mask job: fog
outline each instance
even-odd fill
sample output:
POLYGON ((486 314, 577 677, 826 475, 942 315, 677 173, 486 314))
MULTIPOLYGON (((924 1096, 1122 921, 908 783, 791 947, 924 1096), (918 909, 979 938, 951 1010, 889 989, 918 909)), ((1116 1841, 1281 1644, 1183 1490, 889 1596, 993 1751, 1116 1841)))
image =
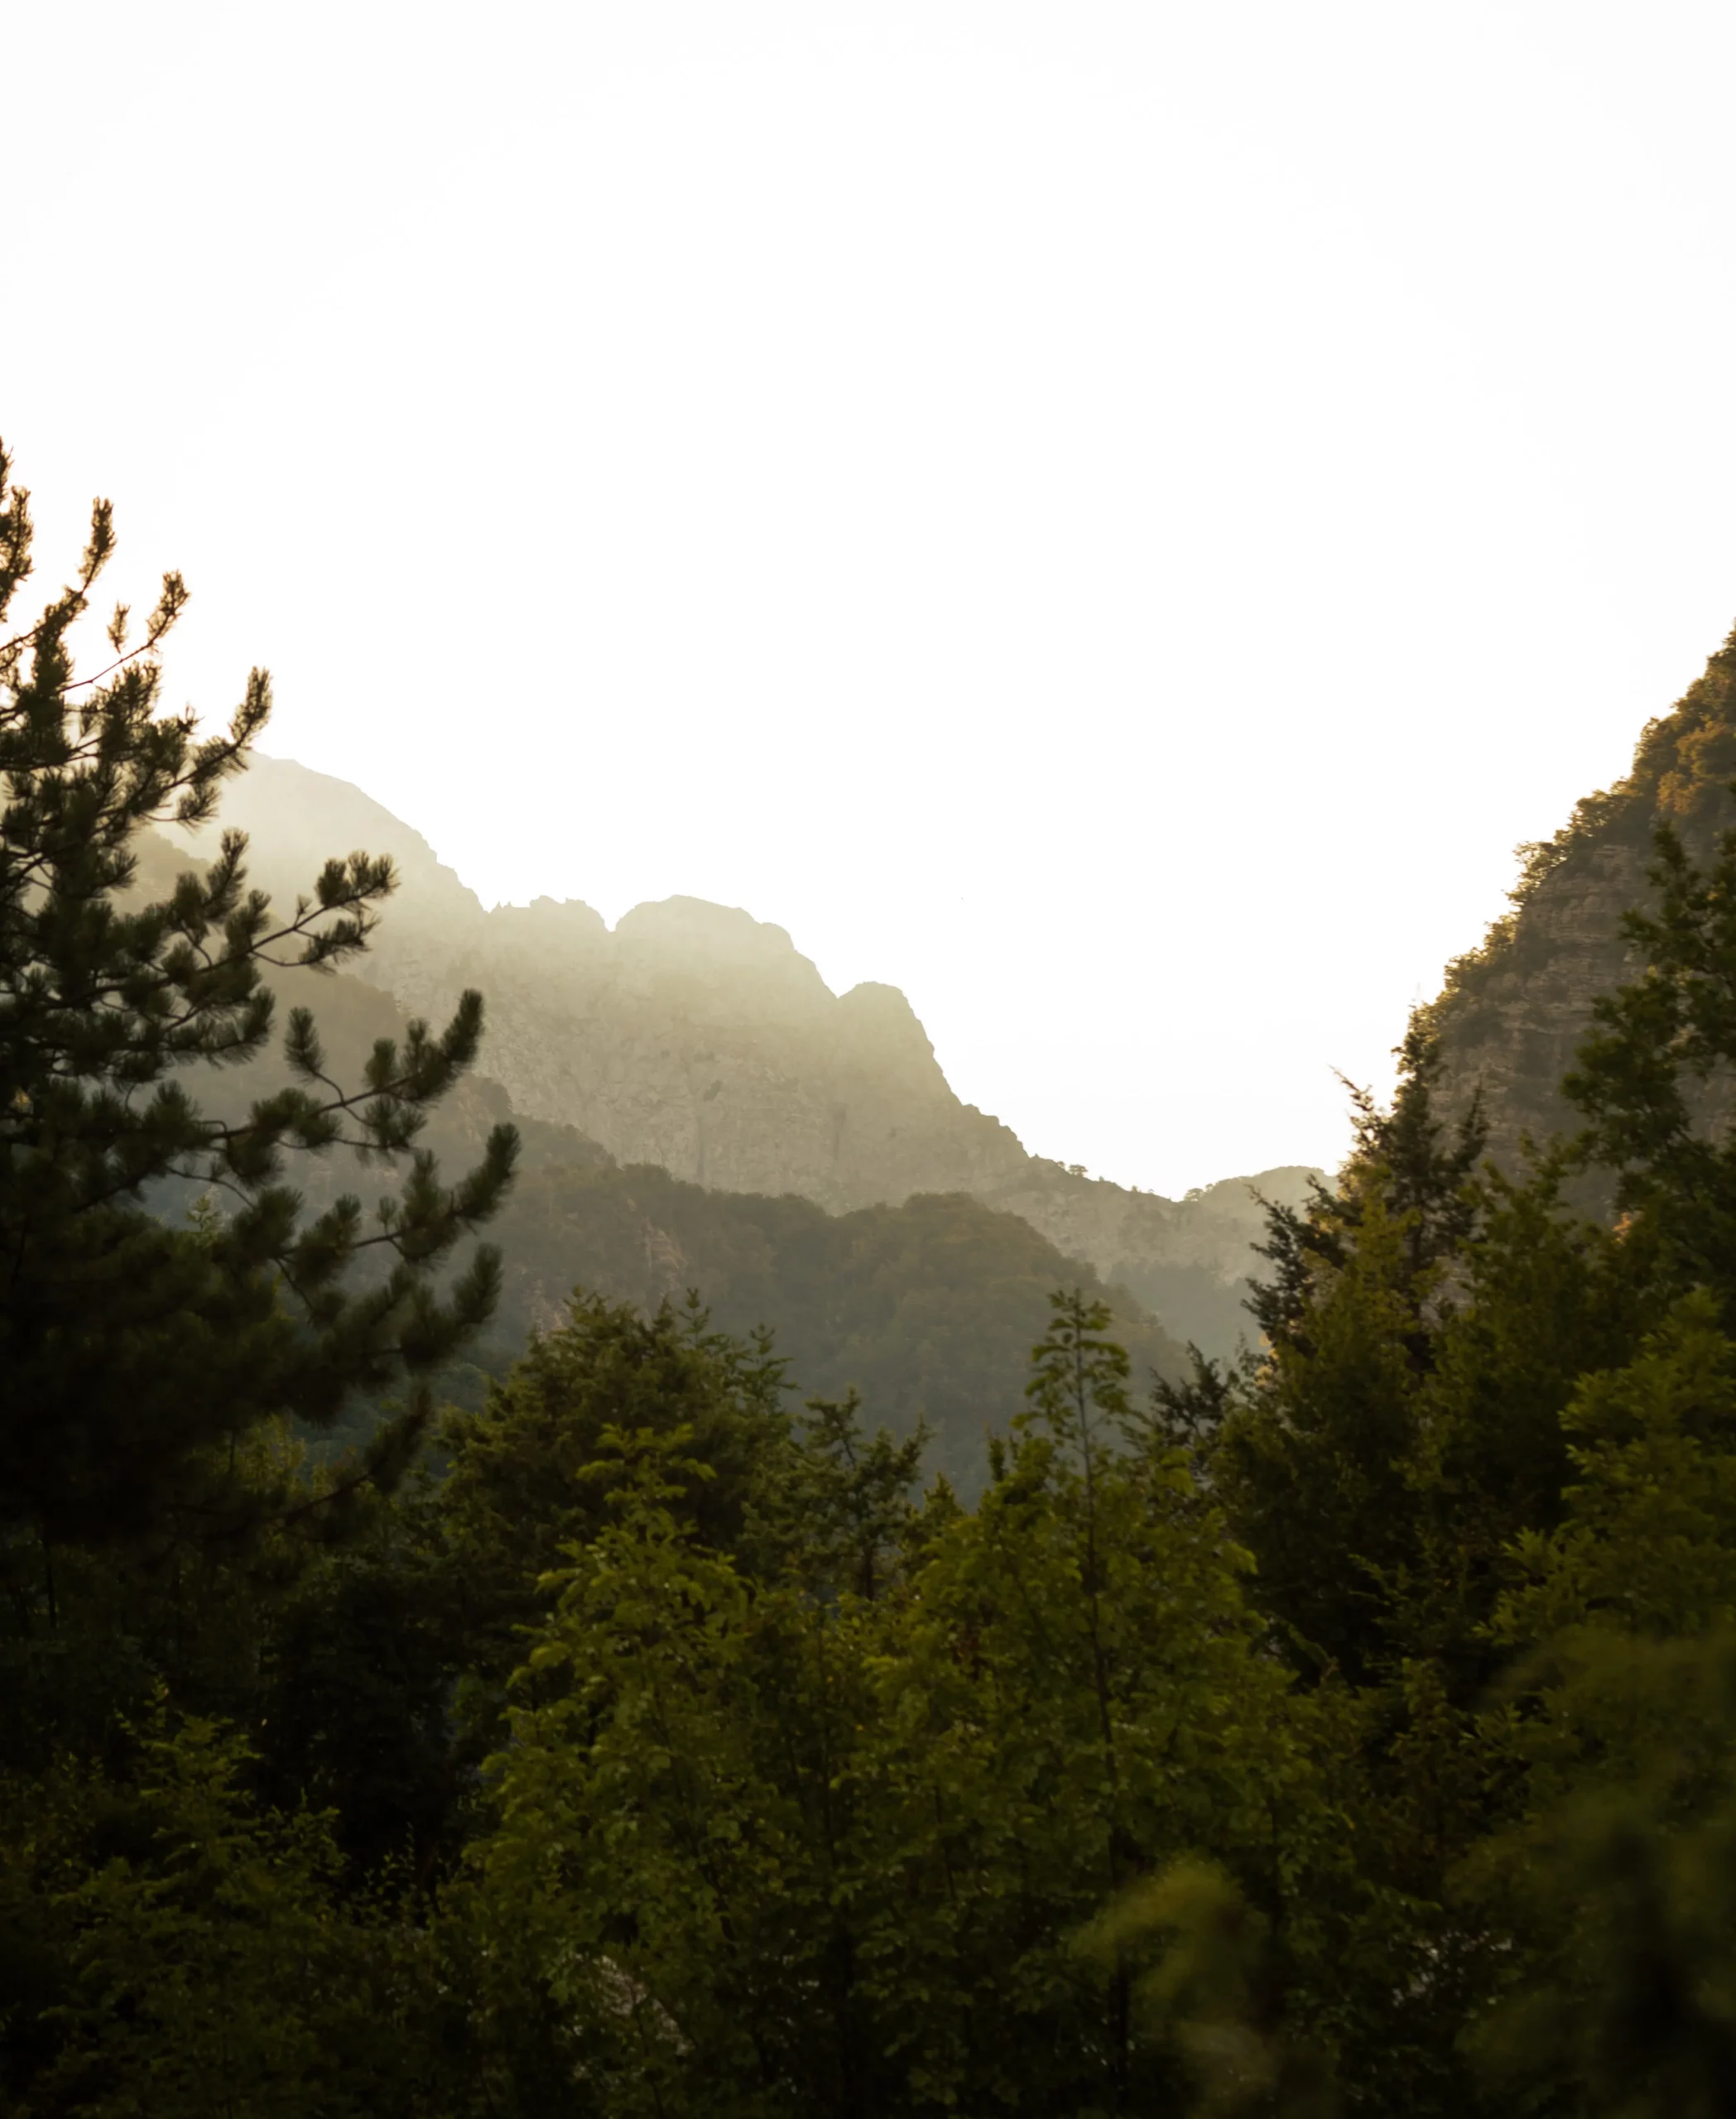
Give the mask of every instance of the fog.
POLYGON ((178 565, 195 593, 171 670, 175 694, 225 711, 253 661, 272 668, 280 706, 266 747, 355 782, 420 829, 485 901, 584 897, 612 920, 638 901, 687 892, 781 923, 837 991, 872 978, 906 990, 959 1093, 1005 1119, 1034 1151, 1171 1194, 1238 1170, 1335 1159, 1346 1137, 1336 1069, 1379 1082, 1408 1010, 1501 907, 1516 842, 1548 834, 1589 788, 1608 781, 1736 618, 1736 419, 1729 377, 1736 255, 1726 108, 1736 16, 1712 7, 897 4, 56 7, 12 2, 0 25, 11 161, 0 427, 36 498, 43 588, 70 565, 93 492, 117 502, 125 587, 178 565))

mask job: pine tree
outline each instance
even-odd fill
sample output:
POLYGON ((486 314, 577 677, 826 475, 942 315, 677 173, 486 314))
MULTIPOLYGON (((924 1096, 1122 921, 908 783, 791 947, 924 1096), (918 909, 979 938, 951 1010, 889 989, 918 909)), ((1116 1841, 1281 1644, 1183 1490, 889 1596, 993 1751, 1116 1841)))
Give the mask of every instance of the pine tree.
POLYGON ((1425 1027, 1413 1025, 1399 1051, 1400 1082, 1390 1109, 1353 1090, 1355 1146, 1334 1187, 1319 1186, 1305 1210, 1269 1206, 1267 1242, 1259 1248, 1274 1271, 1248 1304, 1266 1337, 1267 1353, 1238 1380, 1203 1371, 1193 1385, 1159 1393, 1171 1429, 1193 1425, 1217 1436, 1213 1474, 1239 1535, 1259 1558, 1262 1598, 1310 1667, 1334 1664, 1358 1679, 1395 1653, 1389 1606, 1420 1563, 1425 1517, 1415 1471, 1426 1440, 1426 1400, 1484 1211, 1484 1195, 1471 1180, 1487 1134, 1479 1102, 1450 1127, 1435 1108, 1440 1053, 1425 1027))
MULTIPOLYGON (((464 1235, 493 1214, 511 1180, 517 1136, 498 1127, 478 1167, 450 1187, 417 1140, 429 1108, 474 1060, 483 1026, 480 996, 467 992, 443 1033, 413 1022, 402 1041, 381 1040, 353 1089, 330 1080, 311 1013, 292 1010, 282 1039, 293 1082, 230 1123, 204 1115, 185 1079, 193 1068, 243 1066, 274 1035, 273 968, 338 966, 364 948, 395 880, 390 862, 359 853, 328 862, 307 896, 281 914, 246 882, 244 837, 228 832, 206 874, 185 873, 164 901, 130 903, 139 834, 153 823, 204 823, 268 718, 269 679, 256 669, 225 733, 200 738, 192 712, 164 713, 160 649, 188 599, 176 573, 137 637, 124 606, 113 612, 103 667, 77 675, 72 639, 115 544, 110 503, 99 500, 76 578, 0 648, 0 1549, 21 1620, 28 1610, 17 1549, 152 1532, 221 1534, 244 1527, 201 1468, 252 1426, 275 1414, 329 1425, 349 1393, 423 1377, 488 1316, 496 1297, 498 1258, 481 1247, 442 1298, 431 1277, 464 1235), (309 1218, 285 1174, 288 1151, 343 1150, 387 1165, 407 1157, 406 1181, 370 1220, 353 1195, 309 1218), (174 1227, 149 1209, 178 1179, 221 1204, 203 1228, 174 1227)), ((0 451, 0 623, 32 570, 29 500, 0 451)), ((413 1391, 409 1408, 372 1446, 366 1475, 388 1480, 426 1417, 426 1396, 413 1391)))
MULTIPOLYGON (((1412 1022, 1395 1055, 1399 1062, 1399 1082, 1391 1108, 1383 1108, 1368 1089, 1346 1084, 1352 1100, 1354 1146, 1338 1184, 1330 1189, 1312 1179, 1310 1199, 1300 1209, 1267 1201, 1267 1241, 1254 1247, 1273 1267, 1271 1279, 1256 1286, 1248 1306, 1272 1346, 1288 1343, 1307 1353, 1306 1319, 1319 1271, 1343 1268, 1371 1211, 1403 1224, 1403 1266, 1410 1283, 1420 1290, 1433 1267, 1460 1251, 1476 1224, 1475 1196, 1469 1186, 1487 1144, 1488 1127, 1479 1093, 1450 1129, 1440 1117, 1434 1103, 1443 1064, 1438 1039, 1421 1021, 1412 1022)), ((1418 1367, 1428 1364, 1426 1329, 1420 1316, 1411 1353, 1418 1367)))

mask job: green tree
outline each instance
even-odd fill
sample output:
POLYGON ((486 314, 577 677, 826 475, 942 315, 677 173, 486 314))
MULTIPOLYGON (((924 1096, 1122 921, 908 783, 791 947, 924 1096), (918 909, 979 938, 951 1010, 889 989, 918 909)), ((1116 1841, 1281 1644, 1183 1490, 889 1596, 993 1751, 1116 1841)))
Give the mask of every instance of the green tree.
POLYGON ((1672 826, 1664 821, 1653 832, 1655 906, 1625 915, 1623 935, 1644 962, 1643 975, 1595 1002, 1593 1027, 1562 1089, 1587 1122, 1575 1146, 1580 1165, 1613 1173, 1629 1242, 1671 1298, 1698 1285, 1718 1290, 1728 1312, 1736 1302, 1736 1128, 1730 1124, 1733 1064, 1736 1064, 1736 830, 1721 834, 1710 867, 1696 867, 1672 826))
POLYGON ((1514 1818, 1521 1773, 1484 1702, 1508 1654, 1489 1633, 1517 1537, 1558 1521, 1568 1462, 1560 1416, 1587 1359, 1623 1357, 1636 1314, 1628 1256, 1609 1232, 1581 1223, 1561 1205, 1560 1157, 1516 1183, 1474 1169, 1483 1133, 1476 1106, 1453 1128, 1436 1115, 1438 1055, 1419 1026, 1402 1050, 1400 1088, 1390 1113, 1359 1104, 1357 1147, 1334 1190, 1321 1192, 1306 1217, 1273 1217, 1274 1284, 1259 1301, 1267 1350, 1235 1377, 1206 1376, 1161 1409, 1172 1429, 1190 1417, 1204 1435, 1204 1476, 1257 1563, 1251 1591, 1271 1622, 1272 1644, 1323 1695, 1339 1750, 1330 1768, 1366 1904, 1343 1932, 1382 1938, 1389 1970, 1347 1956, 1339 1984, 1341 2081, 1348 2106, 1378 2110, 1399 2097, 1419 2112, 1476 2108, 1458 2045, 1464 2021, 1491 1974, 1488 1934, 1451 1901, 1451 1877, 1472 1848, 1514 1818))
POLYGON ((1565 1415, 1575 1472, 1561 1523, 1518 1542, 1516 1576, 1496 1615, 1496 1636, 1523 1657, 1499 1714, 1508 1747, 1524 1766, 1522 1815, 1474 1853, 1460 1884, 1466 1904, 1508 1939, 1502 1977, 1474 2025, 1473 2047, 1495 2083, 1552 2107, 1604 2114, 1725 2112, 1736 2040, 1736 1355, 1710 1290, 1684 1299, 1629 1364, 1583 1378, 1565 1415))
POLYGON ((1403 1231, 1402 1270, 1411 1305, 1411 1360, 1426 1368, 1430 1358, 1431 1296, 1437 1292, 1438 1268, 1461 1252, 1478 1219, 1478 1199, 1471 1184, 1488 1137, 1480 1093, 1451 1128, 1442 1123, 1435 1105, 1443 1062, 1438 1040, 1421 1019, 1412 1022, 1397 1052, 1399 1080, 1392 1105, 1383 1109, 1368 1090, 1349 1085, 1353 1109, 1353 1149, 1335 1188, 1313 1182, 1311 1199, 1303 1209, 1268 1204, 1267 1242, 1256 1247, 1272 1267, 1271 1276, 1254 1290, 1248 1305, 1269 1344, 1308 1349, 1307 1319, 1315 1305, 1320 1271, 1342 1268, 1357 1244, 1364 1219, 1373 1212, 1403 1231))
POLYGON ((1736 1027, 1729 967, 1736 957, 1736 834, 1725 834, 1708 870, 1697 868, 1668 826, 1655 834, 1657 906, 1628 916, 1625 934, 1647 960, 1642 976, 1597 1004, 1595 1024, 1563 1089, 1587 1120, 1572 1156, 1580 1172, 1613 1173, 1618 1223, 1604 1242, 1604 1329, 1588 1333, 1560 1422, 1569 1462, 1560 1511, 1519 1534, 1489 1634, 1514 1665, 1507 1700, 1488 1712, 1522 1771, 1516 1820, 1474 1852, 1460 1886, 1474 1917, 1507 1935, 1503 1973, 1474 2025, 1473 2046, 1502 2093, 1540 2108, 1612 2114, 1725 2112, 1736 2031, 1736 1931, 1730 1917, 1736 1794, 1729 1764, 1736 1729, 1736 1351, 1729 1337, 1736 1283, 1736 1139, 1728 1117, 1736 1027))
POLYGON ((1183 1454, 1150 1431, 1128 1401, 1126 1355, 1103 1337, 1106 1313, 1076 1294, 1055 1296, 1051 1331, 1034 1351, 1027 1405, 993 1456, 991 1484, 978 1509, 947 1528, 911 1588, 902 1653, 881 1665, 871 1755, 896 1824, 897 1868, 879 1885, 885 1924, 873 1953, 925 2108, 1123 2111, 1176 2089, 1169 2062, 1137 2037, 1132 1965, 1113 1955, 1100 1968, 1073 1948, 1073 1935, 1134 1880, 1188 1852, 1242 1858, 1287 1940, 1296 1911, 1292 1887, 1322 1813, 1320 1788, 1279 1665, 1253 1652, 1257 1622, 1243 1593, 1248 1559, 1190 1476, 1183 1454))
POLYGON ((247 1793, 248 1751, 233 1732, 199 1719, 178 1723, 161 1705, 127 1742, 128 1760, 118 1773, 66 1763, 35 1780, 0 1785, 0 2076, 7 2111, 33 2119, 225 2118, 302 2119, 305 2114, 409 2116, 435 2109, 425 2073, 435 1986, 429 1937, 365 1902, 347 1901, 338 1888, 339 1863, 320 1817, 264 1810, 247 1793))
POLYGON ((498 1828, 483 1847, 485 1881, 497 1926, 517 1936, 513 1959, 545 1982, 575 2030, 579 2072, 609 2112, 761 2114, 815 2110, 799 2060, 810 2011, 820 2013, 811 1847, 803 1829, 798 1703, 765 1689, 786 1662, 762 1637, 789 1616, 778 1599, 760 1599, 730 1558, 699 1545, 681 1504, 704 1466, 684 1454, 691 1437, 679 1429, 604 1433, 589 1481, 608 1494, 611 1517, 556 1578, 560 1599, 514 1684, 527 1704, 512 1716, 511 1747, 498 1761, 498 1828), (797 1756, 771 1772, 765 1737, 783 1729, 797 1756))
POLYGON ((565 1566, 571 1549, 593 1539, 613 1521, 606 1488, 588 1475, 608 1432, 686 1433, 689 1443, 666 1477, 680 1487, 680 1512, 709 1548, 736 1554, 754 1541, 771 1462, 788 1454, 790 1428, 782 1363, 764 1333, 748 1343, 714 1330, 696 1298, 679 1310, 666 1302, 651 1314, 579 1291, 570 1300, 566 1324, 536 1338, 503 1383, 493 1386, 480 1414, 449 1417, 440 1437, 450 1468, 433 1503, 430 1529, 460 1623, 473 1707, 484 1716, 522 1655, 522 1631, 547 1611, 547 1595, 538 1585, 565 1566))
POLYGON ((1334 1189, 1318 1186, 1306 1210, 1271 1207, 1264 1253, 1273 1271, 1248 1305, 1265 1334, 1265 1353, 1231 1377, 1202 1363, 1191 1385, 1159 1389, 1160 1410, 1171 1429, 1205 1445, 1212 1482, 1258 1565, 1259 1596, 1303 1669, 1336 1668, 1359 1684, 1403 1650, 1390 1615, 1418 1574, 1429 1526, 1415 1470, 1429 1443, 1427 1401, 1445 1339, 1463 1308, 1464 1261, 1479 1238, 1488 1200, 1473 1177, 1486 1133, 1479 1103, 1450 1127, 1437 1114, 1439 1048, 1419 1023, 1401 1047, 1399 1087, 1389 1110, 1354 1092, 1354 1149, 1334 1189))
POLYGON ((1032 1393, 974 1515, 945 1497, 906 1511, 897 1445, 863 1445, 854 1407, 825 1407, 777 1471, 789 1487, 772 1520, 810 1524, 810 1550, 777 1540, 728 1550, 705 1538, 692 1491, 706 1482, 691 1429, 607 1430, 579 1482, 603 1502, 548 1584, 556 1597, 514 1682, 511 1741, 493 1762, 493 1823, 476 1848, 476 1904, 496 1963, 547 1993, 575 2034, 574 2069, 610 2112, 892 2115, 1131 2111, 1176 2079, 1171 2059, 1136 2035, 1130 1964, 1099 1970, 1071 1941, 1121 1885, 1195 1848, 1240 1862, 1287 1966, 1310 1929, 1305 1878, 1325 1872, 1337 1833, 1282 1669, 1254 1653, 1239 1554, 1176 1453, 1150 1439, 1125 1398, 1126 1356, 1103 1337, 1101 1309, 1076 1295, 1057 1297, 1054 1327, 1035 1355, 1032 1393))
MULTIPOLYGON (((306 896, 281 915, 246 884, 243 838, 230 833, 204 877, 189 871, 161 902, 127 904, 138 833, 152 821, 202 822, 267 721, 269 681, 256 670, 226 733, 199 740, 192 714, 161 712, 161 647, 187 599, 175 574, 136 641, 123 608, 109 622, 108 661, 88 678, 75 675, 71 641, 113 546, 111 510, 99 501, 75 579, 0 648, 0 1526, 13 1608, 24 1625, 54 1611, 53 1548, 166 1531, 177 1539, 242 1535, 258 1497, 227 1486, 220 1466, 233 1439, 275 1414, 329 1425, 349 1391, 427 1375, 487 1316, 496 1296, 498 1259, 483 1247, 441 1300, 431 1277, 463 1235, 493 1213, 511 1178, 517 1138, 498 1127, 478 1169, 450 1188, 417 1141, 429 1108, 473 1060, 482 1028, 482 1002, 469 993, 441 1035, 421 1024, 377 1045, 355 1089, 330 1081, 311 1013, 291 1011, 282 1044, 293 1079, 232 1123, 204 1116, 185 1084, 189 1068, 242 1065, 263 1050, 274 1030, 273 968, 335 966, 363 947, 393 880, 390 862, 358 853, 328 862, 306 896), (407 1181, 369 1222, 353 1194, 309 1219, 285 1176, 285 1151, 345 1149, 373 1162, 409 1158, 407 1181), (208 1228, 179 1229, 149 1210, 162 1187, 179 1181, 223 1203, 208 1228)), ((28 500, 0 455, 0 619, 31 571, 28 500)), ((401 1467, 428 1413, 417 1393, 402 1417, 375 1439, 364 1473, 386 1479, 401 1467)))
POLYGON ((1519 1176, 1476 1173, 1431 1117, 1431 1084, 1412 1044, 1393 1117, 1410 1102, 1410 1127, 1366 1127, 1338 1189, 1275 1233, 1267 1358, 1228 1382, 1209 1473, 1259 1564, 1258 1595, 1302 1665, 1347 1677, 1355 1705, 1354 1843, 1365 1884, 1398 1910, 1396 1958, 1414 1968, 1341 2054, 1347 2099, 1457 2112, 1478 2108, 1459 2059, 1466 2025, 1488 2023, 1479 2048, 1509 2064, 1488 2089, 1500 2110, 1521 2076, 1546 2109, 1628 2110, 1629 2097, 1689 2097, 1682 2069, 1663 2065, 1671 2012, 1703 2070, 1718 2041, 1695 2011, 1715 2009, 1721 1941, 1680 1880, 1690 1842, 1714 1870, 1722 1783, 1683 1762, 1718 1756, 1718 1713, 1674 1679, 1671 1636, 1691 1643, 1727 1621, 1721 1499, 1727 1473, 1729 1133, 1722 1125, 1736 1025, 1724 983, 1736 854, 1701 875, 1667 832, 1659 837, 1660 911, 1628 923, 1649 960, 1643 977, 1604 1002, 1566 1090, 1589 1121, 1580 1138, 1537 1154, 1519 1176), (1570 1204, 1615 1172, 1620 1218, 1612 1226, 1581 1218, 1570 1204), (1681 1986, 1692 1949, 1704 1948, 1706 1987, 1697 2000, 1681 1986), (1393 1182, 1392 1156, 1407 1156, 1412 1180, 1393 1182), (1659 1767, 1665 1727, 1678 1763, 1659 1767))

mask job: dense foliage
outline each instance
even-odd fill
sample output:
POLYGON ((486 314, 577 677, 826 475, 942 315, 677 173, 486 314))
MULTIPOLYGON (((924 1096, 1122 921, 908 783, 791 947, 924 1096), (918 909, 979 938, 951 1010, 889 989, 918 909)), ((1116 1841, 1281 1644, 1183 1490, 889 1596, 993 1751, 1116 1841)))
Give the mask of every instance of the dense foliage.
MULTIPOLYGON (((387 876, 355 856, 282 921, 243 890, 241 847, 165 899, 139 893, 129 848, 148 816, 200 809, 257 726, 264 687, 214 747, 158 713, 152 649, 182 592, 78 703, 65 644, 108 548, 103 510, 81 580, 9 654, 1 718, 0 1064, 6 1067, 0 1314, 0 2107, 26 2119, 253 2114, 696 2119, 1150 2113, 1702 2116, 1728 2111, 1736 2049, 1736 1149, 1726 1117, 1736 1049, 1736 834, 1704 872, 1661 834, 1654 909, 1629 923, 1644 975, 1604 1001, 1567 1088, 1582 1130, 1505 1175, 1484 1166, 1481 1113, 1442 1123, 1427 1029, 1412 1032, 1392 1108, 1359 1103, 1357 1148, 1335 1184, 1271 1222, 1257 1355, 1142 1388, 1094 1290, 1056 1293, 1019 1386, 1003 1392, 970 1501, 849 1388, 800 1403, 786 1348, 664 1299, 564 1292, 525 1357, 440 1428, 407 1478, 418 1405, 358 1458, 315 1446, 345 1404, 435 1372, 480 1324, 498 1280, 487 1260, 440 1301, 427 1272, 503 1195, 512 1143, 498 1135, 475 1179, 440 1185, 421 1118, 461 1106, 480 1016, 377 1050, 351 1097, 301 1013, 272 1074, 267 963, 358 948, 387 876), (334 1180, 343 1145, 409 1167, 372 1236, 334 1180), (235 1061, 259 1093, 202 1108, 185 1070, 235 1061), (296 1151, 315 1159, 305 1207, 282 1175, 296 1151), (1583 1218, 1589 1171, 1618 1213, 1583 1218)), ((849 1241, 887 1254, 849 1300, 935 1319, 956 1295, 944 1259, 975 1228, 938 1201, 929 1251, 869 1218, 849 1241)), ((753 1206, 823 1301, 840 1267, 793 1202, 753 1206)), ((0 543, 16 587, 28 528, 15 494, 0 543)))

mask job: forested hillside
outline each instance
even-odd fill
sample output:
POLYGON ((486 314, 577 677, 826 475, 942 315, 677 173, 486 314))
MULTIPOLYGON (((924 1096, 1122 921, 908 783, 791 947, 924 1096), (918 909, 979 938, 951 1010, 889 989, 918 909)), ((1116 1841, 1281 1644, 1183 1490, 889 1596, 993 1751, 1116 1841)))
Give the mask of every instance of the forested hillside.
MULTIPOLYGON (((1411 1026, 1392 1105, 1358 1101, 1354 1151, 1333 1184, 1268 1215, 1258 1351, 1147 1382, 1089 1284, 1027 1300, 1054 1257, 1024 1224, 954 1194, 849 1210, 695 1187, 509 1108, 482 1075, 488 1009, 473 988, 435 1026, 349 978, 392 917, 390 863, 346 849, 277 906, 250 887, 239 838, 166 888, 149 871, 151 828, 204 824, 269 719, 270 684, 256 670, 226 731, 165 711, 160 650, 186 598, 175 574, 142 626, 117 610, 89 678, 74 661, 114 537, 101 502, 79 569, 0 656, 0 2110, 29 2119, 1096 2119, 1150 2113, 1277 2119, 1711 2119, 1736 2076, 1736 1132, 1720 1118, 1736 1067, 1736 832, 1698 862, 1665 820, 1627 939, 1637 974, 1598 997, 1560 1092, 1574 1135, 1504 1173, 1426 1018, 1411 1026), (745 1315, 780 1301, 841 1392, 794 1401, 785 1345, 663 1298, 699 1263, 745 1315), (519 1304, 542 1329, 483 1390, 440 1404, 519 1304), (992 1408, 969 1480, 962 1414, 937 1472, 911 1404, 992 1408), (557 1300, 543 1258, 631 1261, 639 1285, 557 1300)), ((30 514, 0 454, 0 618, 31 576, 30 514)))
POLYGON ((926 1462, 973 1498, 982 1487, 988 1431, 1003 1429, 1023 1388, 1030 1348, 1046 1329, 1048 1292, 1065 1284, 1104 1300, 1142 1380, 1178 1378, 1186 1365, 1183 1351, 1123 1291, 1102 1290, 1090 1268, 1066 1259, 1017 1217, 995 1213, 965 1195, 917 1194, 899 1207, 877 1206, 832 1217, 808 1200, 704 1191, 648 1166, 582 1171, 554 1164, 525 1174, 497 1227, 507 1261, 499 1320, 546 1331, 564 1321, 565 1293, 575 1285, 652 1309, 696 1290, 716 1324, 742 1337, 769 1325, 799 1394, 838 1397, 857 1388, 888 1428, 904 1436, 925 1421, 932 1434, 926 1462))

